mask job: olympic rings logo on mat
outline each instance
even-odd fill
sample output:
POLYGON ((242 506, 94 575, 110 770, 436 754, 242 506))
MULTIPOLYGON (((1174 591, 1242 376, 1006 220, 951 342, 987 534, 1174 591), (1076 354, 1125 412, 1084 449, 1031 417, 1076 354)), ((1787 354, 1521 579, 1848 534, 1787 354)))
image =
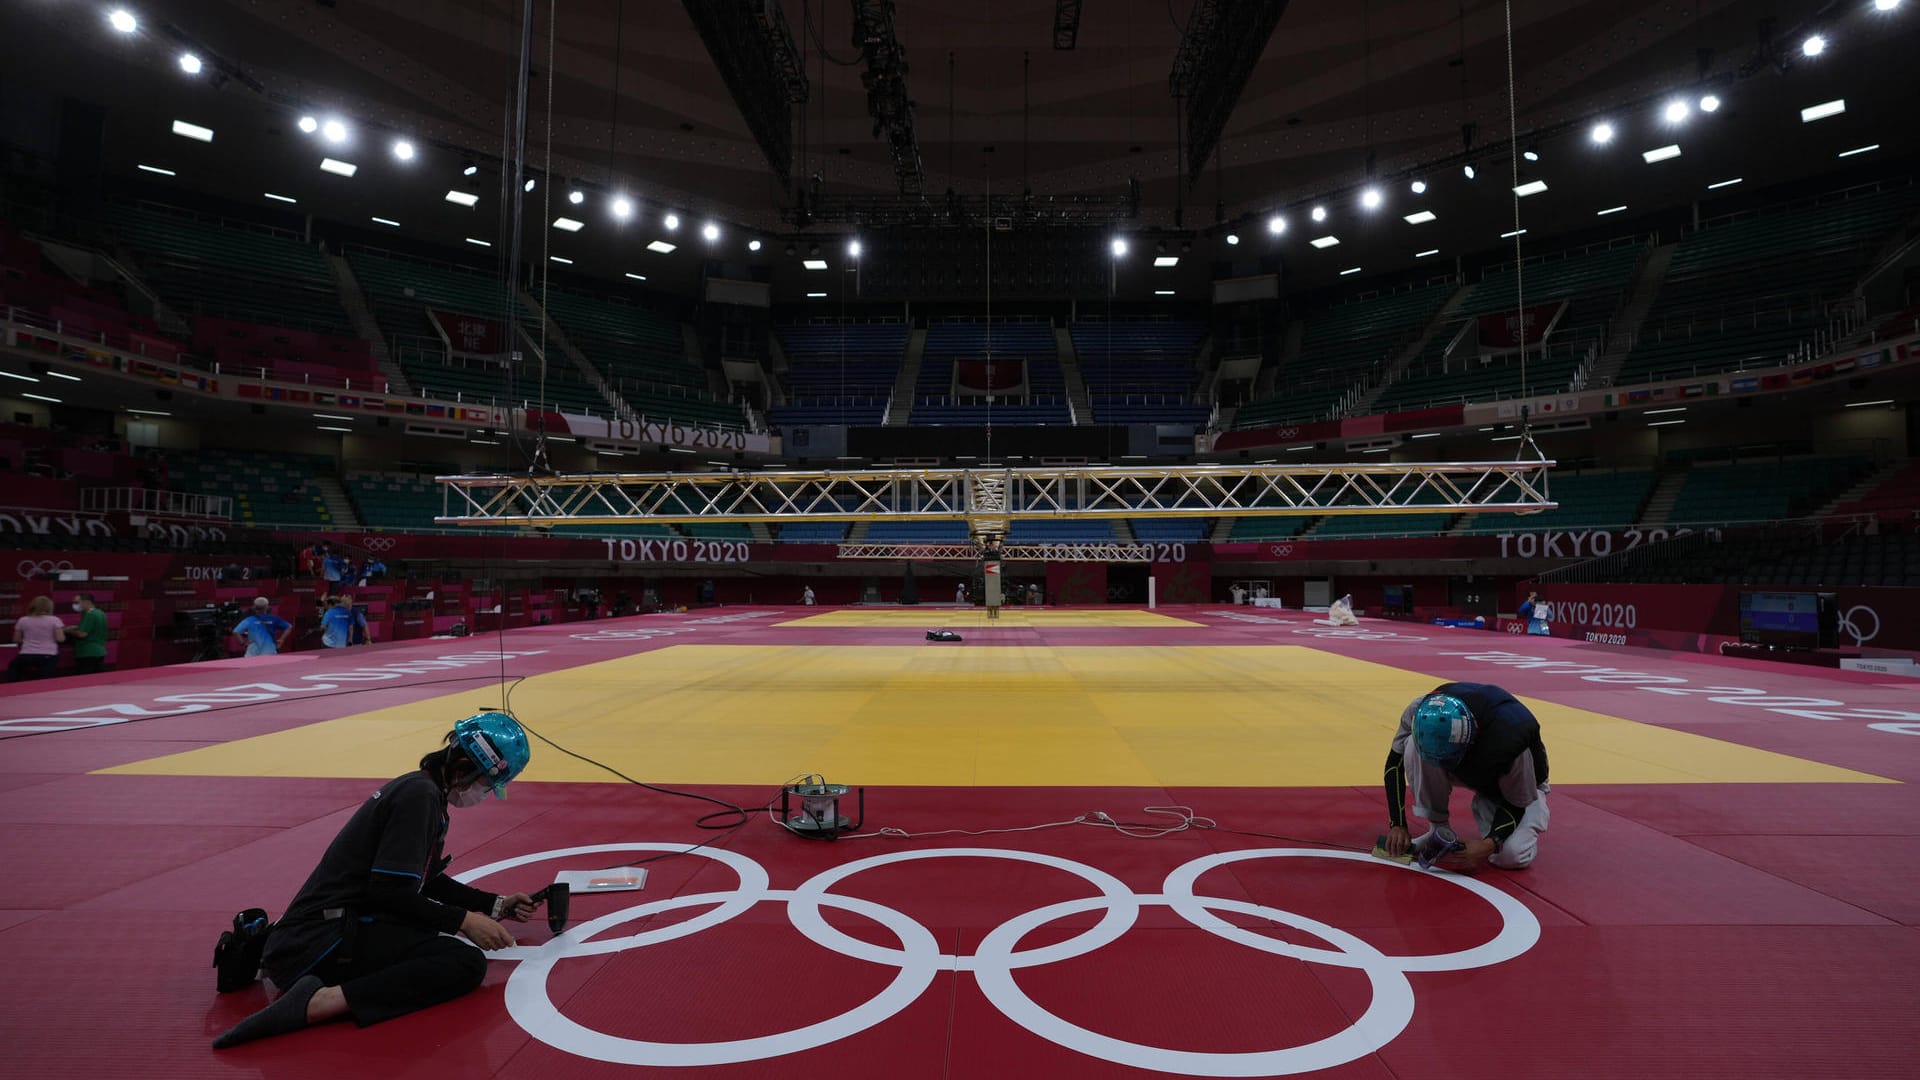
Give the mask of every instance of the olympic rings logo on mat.
POLYGON ((30 579, 45 574, 74 569, 73 563, 66 560, 21 560, 17 565, 17 575, 24 579, 30 579))
MULTIPOLYGON (((1137 1068, 1201 1076, 1277 1076, 1327 1069, 1377 1052, 1401 1033, 1414 1015, 1414 994, 1407 973, 1470 970, 1505 962, 1528 951, 1541 930, 1533 914, 1515 898, 1476 879, 1439 873, 1424 875, 1479 896, 1498 912, 1502 925, 1492 940, 1467 949, 1431 955, 1390 955, 1346 931, 1293 912, 1235 899, 1197 895, 1194 886, 1206 871, 1234 863, 1274 858, 1354 860, 1390 873, 1426 873, 1356 852, 1279 848, 1218 852, 1195 858, 1170 872, 1158 893, 1136 894, 1111 875, 1073 859, 1016 850, 957 848, 883 853, 823 871, 794 889, 773 889, 766 869, 743 854, 709 847, 689 853, 725 864, 739 878, 736 890, 676 896, 638 904, 584 923, 544 944, 498 950, 492 958, 522 961, 505 986, 508 1013, 530 1035, 562 1051, 600 1061, 644 1066, 707 1066, 764 1060, 828 1045, 878 1025, 912 1005, 943 971, 968 972, 991 1005, 1032 1034, 1084 1055, 1137 1068), (1080 957, 1116 941, 1135 925, 1142 907, 1165 907, 1201 930, 1260 953, 1357 970, 1370 980, 1373 1000, 1352 1025, 1314 1043, 1266 1050, 1222 1052, 1167 1049, 1093 1031, 1048 1011, 1021 990, 1016 971, 1080 957), (653 1042, 600 1032, 566 1016, 549 994, 548 979, 559 960, 641 948, 701 933, 766 902, 782 902, 793 928, 825 950, 897 970, 893 979, 872 998, 832 1018, 786 1032, 719 1042, 653 1042), (1043 906, 1017 915, 988 932, 971 954, 943 954, 932 930, 890 906, 828 890, 848 878, 881 866, 949 857, 1006 859, 1059 869, 1087 881, 1098 894, 1043 906), (899 944, 891 946, 860 941, 827 923, 821 907, 850 912, 880 924, 899 944), (1101 916, 1090 928, 1058 942, 1021 950, 1021 941, 1048 924, 1097 911, 1101 916), (1301 945, 1226 922, 1219 912, 1265 920, 1318 938, 1330 947, 1301 945), (689 919, 619 937, 595 940, 606 930, 660 913, 689 908, 709 908, 689 919)), ((682 844, 627 843, 576 847, 512 857, 458 875, 469 882, 518 866, 573 856, 618 852, 681 851, 682 844)))
POLYGON ((1850 636, 1855 646, 1863 645, 1877 637, 1881 628, 1881 619, 1873 608, 1866 605, 1855 605, 1840 616, 1837 626, 1837 632, 1850 636), (1862 621, 1857 620, 1856 616, 1870 617, 1872 629, 1868 631, 1864 630, 1862 621))

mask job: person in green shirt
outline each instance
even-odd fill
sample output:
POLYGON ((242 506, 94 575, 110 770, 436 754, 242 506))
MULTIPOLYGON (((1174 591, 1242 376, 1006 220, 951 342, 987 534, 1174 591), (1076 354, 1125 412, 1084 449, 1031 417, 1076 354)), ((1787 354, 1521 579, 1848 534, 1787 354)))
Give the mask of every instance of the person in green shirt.
POLYGON ((93 594, 80 593, 72 607, 81 617, 78 626, 67 631, 69 637, 75 641, 76 674, 100 673, 105 663, 109 630, 105 613, 95 605, 93 594))

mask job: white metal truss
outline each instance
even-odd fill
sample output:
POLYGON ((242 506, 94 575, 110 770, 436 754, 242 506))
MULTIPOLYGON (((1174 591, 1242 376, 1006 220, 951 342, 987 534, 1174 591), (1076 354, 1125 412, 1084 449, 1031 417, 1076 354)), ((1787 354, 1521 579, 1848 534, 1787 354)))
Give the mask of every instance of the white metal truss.
MULTIPOLYGON (((1153 546, 1146 544, 1102 543, 1002 544, 995 549, 1005 561, 1088 562, 1113 563, 1153 561, 1153 546)), ((891 544, 843 543, 838 546, 837 559, 847 560, 978 561, 986 549, 974 543, 953 544, 907 543, 891 544)))
POLYGON ((1056 520, 1484 512, 1530 513, 1555 507, 1547 492, 1551 460, 1503 462, 1131 467, 1054 467, 1003 469, 898 469, 558 475, 469 475, 440 477, 444 508, 436 524, 545 526, 571 524, 742 522, 963 520, 974 540, 1003 538, 1014 520, 1056 520))

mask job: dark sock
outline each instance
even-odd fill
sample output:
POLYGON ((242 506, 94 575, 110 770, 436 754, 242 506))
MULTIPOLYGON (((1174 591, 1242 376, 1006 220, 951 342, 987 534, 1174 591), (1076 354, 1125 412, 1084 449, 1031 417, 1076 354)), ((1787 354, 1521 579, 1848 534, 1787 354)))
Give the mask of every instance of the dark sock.
POLYGON ((277 1000, 251 1015, 215 1039, 212 1044, 214 1049, 222 1049, 259 1039, 292 1032, 307 1026, 306 1011, 311 998, 324 984, 317 975, 307 975, 299 980, 277 1000))

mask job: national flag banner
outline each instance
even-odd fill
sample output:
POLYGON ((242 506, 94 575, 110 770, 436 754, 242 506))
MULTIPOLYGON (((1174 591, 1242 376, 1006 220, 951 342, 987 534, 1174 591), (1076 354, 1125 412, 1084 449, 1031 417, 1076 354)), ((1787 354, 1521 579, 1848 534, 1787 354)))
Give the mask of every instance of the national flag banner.
POLYGON ((1565 397, 1560 400, 1560 410, 1563 412, 1571 412, 1578 411, 1580 406, 1580 399, 1576 397, 1565 397))
POLYGON ((1846 357, 1832 361, 1831 368, 1833 373, 1840 374, 1854 370, 1857 365, 1857 357, 1846 357))
POLYGON ((1688 398, 1702 396, 1706 393, 1706 388, 1699 384, 1693 384, 1682 387, 1680 396, 1688 398))
POLYGON ((357 395, 343 395, 337 397, 338 404, 344 407, 359 407, 361 403, 361 398, 357 395))
POLYGON ((1814 381, 1814 372, 1811 368, 1801 367, 1792 371, 1789 376, 1790 384, 1804 384, 1814 381))
POLYGON ((1497 408, 1497 416, 1502 419, 1516 418, 1518 414, 1518 406, 1511 402, 1502 402, 1497 408))
POLYGON ((326 392, 314 391, 313 403, 317 405, 330 405, 335 403, 335 395, 326 392))
POLYGON ((1780 389, 1789 386, 1789 376, 1785 374, 1772 374, 1759 377, 1760 388, 1764 390, 1780 389))
POLYGON ((242 398, 258 398, 262 396, 261 393, 262 388, 255 384, 243 383, 237 387, 237 395, 242 398))
MULTIPOLYGON (((1883 361, 1884 354, 1881 350, 1866 354, 1861 354, 1858 358, 1858 367, 1862 369, 1879 366, 1883 361)), ((1911 344, 1900 346, 1900 359, 1909 359, 1913 354, 1914 348, 1911 344)))
POLYGON ((446 409, 444 405, 430 403, 424 406, 425 415, 431 417, 444 417, 446 414, 446 409))
POLYGON ((1760 389, 1760 379, 1756 377, 1745 377, 1732 380, 1730 390, 1735 393, 1751 392, 1760 389))
POLYGON ((1649 391, 1644 389, 1628 391, 1628 403, 1637 403, 1649 400, 1649 391))
POLYGON ((282 387, 266 387, 265 390, 266 397, 270 400, 284 400, 286 392, 282 387))
POLYGON ((426 409, 423 404, 414 402, 405 402, 404 407, 406 414, 412 416, 422 416, 426 414, 426 409))
POLYGON ((389 399, 384 402, 384 411, 391 413, 404 413, 406 410, 406 402, 399 400, 389 399))

